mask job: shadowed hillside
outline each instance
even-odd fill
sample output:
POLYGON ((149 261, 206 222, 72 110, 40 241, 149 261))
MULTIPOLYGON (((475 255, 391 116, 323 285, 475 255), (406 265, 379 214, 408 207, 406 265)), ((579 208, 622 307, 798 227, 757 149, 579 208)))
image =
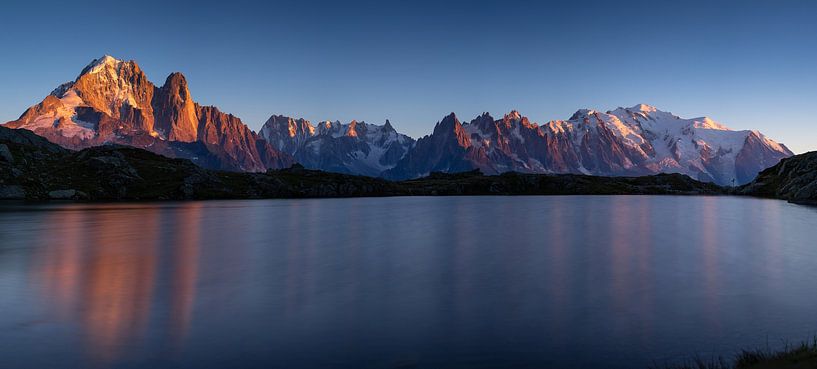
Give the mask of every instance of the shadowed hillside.
POLYGON ((736 194, 784 199, 791 202, 805 204, 817 204, 817 152, 809 152, 781 160, 778 164, 763 171, 751 182, 736 189, 736 194))

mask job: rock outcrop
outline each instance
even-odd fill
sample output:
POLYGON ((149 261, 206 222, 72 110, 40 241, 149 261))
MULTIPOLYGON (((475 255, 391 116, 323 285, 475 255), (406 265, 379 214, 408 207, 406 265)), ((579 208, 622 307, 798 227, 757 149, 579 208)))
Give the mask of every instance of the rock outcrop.
POLYGON ((796 155, 782 160, 777 164, 763 171, 751 182, 735 189, 735 193, 745 195, 783 199, 791 202, 805 204, 817 205, 817 151, 796 155))

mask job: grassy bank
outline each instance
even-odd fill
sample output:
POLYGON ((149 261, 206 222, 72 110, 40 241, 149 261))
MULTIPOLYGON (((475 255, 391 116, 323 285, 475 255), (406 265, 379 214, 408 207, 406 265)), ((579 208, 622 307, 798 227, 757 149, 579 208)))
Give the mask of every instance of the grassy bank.
POLYGON ((760 350, 744 351, 737 355, 733 361, 725 360, 721 358, 708 360, 700 359, 696 359, 684 364, 673 366, 657 366, 653 368, 676 369, 786 369, 812 369, 817 368, 817 337, 811 342, 805 342, 798 345, 788 345, 782 349, 777 351, 768 349, 764 350, 760 350))

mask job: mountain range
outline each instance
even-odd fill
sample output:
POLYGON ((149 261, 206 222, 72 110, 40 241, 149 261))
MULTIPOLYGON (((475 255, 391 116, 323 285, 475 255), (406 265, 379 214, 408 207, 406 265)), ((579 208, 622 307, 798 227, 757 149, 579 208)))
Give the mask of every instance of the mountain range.
POLYGON ((684 119, 642 103, 630 108, 620 108, 606 112, 584 109, 578 111, 567 120, 555 120, 542 125, 532 123, 515 110, 496 120, 486 112, 467 123, 461 123, 453 112, 435 125, 433 133, 418 140, 415 146, 395 167, 384 172, 383 176, 392 179, 419 177, 435 171, 462 171, 476 168, 489 175, 510 171, 537 173, 569 173, 614 176, 635 176, 662 173, 682 173, 698 180, 725 185, 742 184, 750 181, 762 170, 793 154, 789 149, 756 131, 733 131, 707 117, 684 119))
POLYGON ((477 169, 486 174, 497 174, 512 171, 526 173, 565 173, 612 176, 635 176, 662 173, 680 173, 702 181, 728 185, 747 184, 761 171, 792 155, 789 149, 756 131, 733 131, 707 117, 685 119, 644 104, 604 112, 586 109, 579 110, 567 120, 555 120, 539 125, 514 110, 497 120, 487 112, 463 124, 453 112, 436 124, 432 133, 417 140, 397 132, 388 120, 382 125, 353 121, 349 123, 326 121, 313 125, 308 120, 272 115, 256 134, 238 118, 211 106, 201 106, 193 100, 185 78, 181 73, 171 73, 160 88, 150 82, 136 62, 105 56, 86 65, 75 80, 58 86, 42 102, 27 109, 17 120, 6 123, 5 127, 28 129, 66 148, 77 149, 106 144, 119 144, 138 147, 169 157, 189 159, 207 169, 257 172, 288 167, 297 162, 310 169, 378 177, 395 180, 418 178, 436 172, 463 172, 477 169))

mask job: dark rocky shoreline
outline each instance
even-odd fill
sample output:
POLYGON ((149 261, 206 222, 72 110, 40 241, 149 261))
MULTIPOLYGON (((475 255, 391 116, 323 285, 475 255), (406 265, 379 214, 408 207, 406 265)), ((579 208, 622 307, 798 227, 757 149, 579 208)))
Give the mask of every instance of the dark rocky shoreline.
POLYGON ((817 205, 817 152, 809 152, 783 159, 778 164, 763 171, 750 183, 736 188, 734 192, 739 195, 745 195, 781 199, 794 203, 812 205, 817 205))

